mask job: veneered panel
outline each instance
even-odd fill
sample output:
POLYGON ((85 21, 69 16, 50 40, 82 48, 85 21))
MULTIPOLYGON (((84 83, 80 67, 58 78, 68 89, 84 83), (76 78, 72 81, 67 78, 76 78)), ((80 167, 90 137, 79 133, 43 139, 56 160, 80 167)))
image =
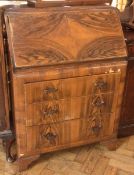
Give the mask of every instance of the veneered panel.
POLYGON ((95 7, 95 8, 86 6, 88 7, 53 8, 41 9, 28 9, 16 11, 11 11, 7 12, 5 16, 8 33, 10 37, 9 43, 11 47, 10 46, 10 50, 14 64, 16 68, 28 67, 48 65, 62 64, 69 63, 90 61, 117 58, 126 57, 126 47, 119 19, 117 10, 111 7, 95 7))

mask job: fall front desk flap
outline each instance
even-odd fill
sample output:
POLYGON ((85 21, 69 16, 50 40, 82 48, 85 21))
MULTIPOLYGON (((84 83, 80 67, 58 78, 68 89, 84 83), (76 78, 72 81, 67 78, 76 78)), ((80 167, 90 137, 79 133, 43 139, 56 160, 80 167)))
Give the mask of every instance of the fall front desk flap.
POLYGON ((19 68, 39 66, 62 64, 87 61, 110 59, 123 58, 127 56, 125 44, 120 22, 118 15, 118 12, 115 8, 103 6, 99 7, 84 6, 82 7, 66 7, 44 8, 34 8, 16 9, 8 10, 5 15, 6 23, 8 34, 11 58, 15 68, 19 68))

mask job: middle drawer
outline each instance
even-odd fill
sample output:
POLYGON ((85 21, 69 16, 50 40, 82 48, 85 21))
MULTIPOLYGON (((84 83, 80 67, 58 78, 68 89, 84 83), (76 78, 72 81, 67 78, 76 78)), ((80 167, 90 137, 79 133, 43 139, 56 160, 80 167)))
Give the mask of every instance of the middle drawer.
POLYGON ((101 97, 103 99, 103 103, 102 104, 98 104, 100 103, 100 99, 99 96, 94 97, 96 100, 94 104, 93 103, 93 98, 92 96, 84 96, 72 98, 57 100, 55 100, 43 102, 31 104, 28 105, 26 111, 27 109, 27 115, 26 124, 27 126, 38 125, 42 124, 55 123, 61 121, 69 120, 79 118, 84 118, 89 116, 92 106, 94 106, 97 108, 101 109, 101 113, 109 113, 114 112, 115 104, 114 106, 113 100, 114 96, 113 93, 105 93, 107 94, 102 94, 101 97))
POLYGON ((25 84, 26 94, 26 103, 29 104, 36 103, 44 101, 57 100, 61 99, 78 97, 83 96, 88 96, 93 93, 97 94, 101 89, 101 93, 106 93, 115 91, 115 89, 117 89, 119 83, 120 77, 118 73, 114 73, 112 74, 103 74, 99 75, 87 76, 71 78, 55 80, 46 81, 42 82, 37 82, 25 84))

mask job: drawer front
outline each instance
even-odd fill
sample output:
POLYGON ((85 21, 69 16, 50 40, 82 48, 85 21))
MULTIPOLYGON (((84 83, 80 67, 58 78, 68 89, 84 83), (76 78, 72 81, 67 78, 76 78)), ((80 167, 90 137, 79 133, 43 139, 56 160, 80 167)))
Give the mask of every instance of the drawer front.
POLYGON ((92 110, 99 111, 102 113, 110 113, 115 111, 116 103, 114 102, 114 98, 115 98, 117 94, 111 93, 105 93, 107 94, 103 93, 105 94, 99 93, 101 94, 96 94, 92 95, 88 104, 89 107, 87 108, 88 110, 88 114, 90 114, 92 110))
POLYGON ((108 93, 106 94, 96 94, 93 96, 78 97, 74 98, 70 98, 58 100, 49 101, 31 104, 28 105, 27 110, 27 116, 26 125, 28 126, 44 124, 53 123, 66 120, 70 120, 78 118, 85 118, 89 116, 93 108, 96 110, 98 110, 97 109, 101 111, 101 113, 109 113, 114 112, 115 105, 113 102, 114 94, 112 93, 108 93))
POLYGON ((46 151, 49 151, 49 149, 53 149, 57 147, 68 146, 72 144, 76 144, 90 142, 98 141, 104 137, 107 137, 111 135, 113 131, 112 129, 113 127, 114 118, 114 116, 112 119, 113 114, 109 114, 105 115, 96 117, 96 122, 93 116, 91 119, 82 119, 84 120, 79 119, 68 121, 62 122, 46 125, 33 126, 27 127, 27 151, 30 151, 44 149, 46 148, 46 151))
POLYGON ((97 75, 92 76, 92 80, 90 80, 90 77, 87 77, 87 94, 91 94, 91 91, 94 95, 94 93, 97 94, 101 92, 102 93, 113 92, 118 87, 120 79, 120 73, 115 73, 111 74, 107 74, 97 75))
POLYGON ((107 92, 112 91, 117 88, 119 80, 119 75, 118 73, 116 74, 108 74, 89 76, 79 77, 64 79, 48 81, 32 83, 29 83, 25 85, 26 89, 26 101, 28 104, 40 102, 42 101, 55 100, 61 99, 68 98, 83 96, 89 96, 92 92, 97 93, 101 90, 101 92, 107 92))
POLYGON ((33 83, 29 83, 25 85, 26 89, 26 97, 27 103, 33 103, 42 101, 53 100, 59 99, 61 95, 60 92, 61 94, 61 85, 59 80, 54 80, 52 81, 39 82, 33 83))

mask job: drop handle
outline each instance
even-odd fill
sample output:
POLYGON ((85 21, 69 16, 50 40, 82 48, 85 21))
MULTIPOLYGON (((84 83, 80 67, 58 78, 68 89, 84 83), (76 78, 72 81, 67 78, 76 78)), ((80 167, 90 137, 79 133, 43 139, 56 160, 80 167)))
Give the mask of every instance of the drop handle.
POLYGON ((105 82, 101 79, 99 80, 95 83, 95 86, 97 89, 104 90, 107 88, 107 82, 105 82))
POLYGON ((94 132, 97 136, 99 134, 102 127, 100 126, 96 126, 92 127, 93 134, 94 132))
POLYGON ((104 105, 105 103, 103 99, 99 97, 97 97, 93 103, 96 107, 100 107, 104 105))
POLYGON ((59 114, 59 109, 57 108, 52 109, 51 107, 43 111, 43 115, 48 116, 52 116, 58 114, 59 114))
POLYGON ((50 140, 54 140, 56 137, 56 135, 51 132, 46 133, 48 134, 43 135, 46 139, 50 141, 50 140))
POLYGON ((42 91, 47 94, 54 93, 55 93, 59 90, 57 88, 53 87, 45 87, 47 88, 42 91))
POLYGON ((52 133, 51 131, 47 133, 42 136, 47 139, 50 143, 50 144, 55 145, 56 143, 56 139, 57 135, 52 133))

